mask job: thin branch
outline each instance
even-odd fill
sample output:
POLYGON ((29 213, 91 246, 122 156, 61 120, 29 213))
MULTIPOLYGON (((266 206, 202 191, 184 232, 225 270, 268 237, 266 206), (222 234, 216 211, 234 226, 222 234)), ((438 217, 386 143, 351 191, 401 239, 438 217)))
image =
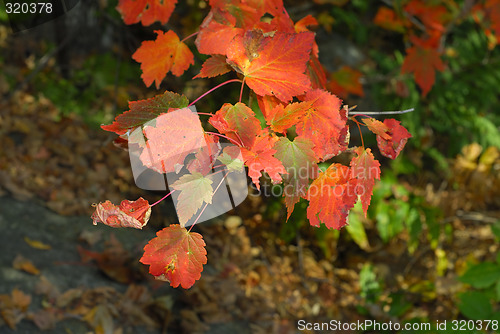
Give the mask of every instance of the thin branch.
POLYGON ((215 90, 229 83, 236 82, 242 82, 242 80, 238 79, 231 79, 220 84, 211 89, 200 96, 188 105, 188 107, 193 105, 201 99, 215 90))
POLYGON ((218 133, 213 132, 205 131, 206 134, 209 134, 221 137, 226 139, 234 143, 238 146, 239 146, 243 145, 237 142, 237 141, 226 136, 218 133))
POLYGON ((414 111, 414 108, 409 108, 411 109, 407 109, 398 111, 349 111, 349 116, 353 116, 354 115, 358 116, 369 115, 382 115, 397 114, 401 114, 408 113, 414 111))
POLYGON ((150 207, 152 207, 158 204, 169 196, 174 192, 176 191, 174 190, 173 190, 166 195, 156 202, 150 205, 150 207))
MULTIPOLYGON (((198 216, 195 221, 190 227, 188 231, 189 233, 193 227, 199 220, 201 216, 207 207, 209 203, 205 203, 205 204, 202 210, 198 216)), ((218 190, 227 176, 227 173, 221 180, 220 182, 212 194, 213 197, 218 190)), ((218 173, 218 172, 211 174, 214 175, 218 173)))
POLYGON ((196 31, 195 33, 189 35, 183 39, 182 38, 181 43, 192 37, 197 35, 199 32, 200 31, 196 31))

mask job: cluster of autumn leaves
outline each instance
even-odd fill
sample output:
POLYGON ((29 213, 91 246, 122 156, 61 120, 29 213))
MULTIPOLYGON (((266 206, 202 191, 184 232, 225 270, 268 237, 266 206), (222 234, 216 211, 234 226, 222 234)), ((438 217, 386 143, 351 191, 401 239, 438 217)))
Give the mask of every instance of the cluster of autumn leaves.
POLYGON ((404 61, 401 69, 402 73, 412 73, 420 89, 423 97, 428 94, 435 82, 436 71, 443 72, 446 68, 441 56, 444 52, 446 37, 456 25, 471 17, 484 31, 488 38, 490 50, 500 42, 500 0, 470 1, 459 2, 455 1, 432 1, 410 0, 399 3, 395 3, 393 8, 385 7, 380 7, 374 19, 374 23, 386 29, 404 34, 405 38, 409 43, 404 61))
MULTIPOLYGON (((294 23, 287 13, 281 0, 209 0, 211 10, 200 26, 195 43, 199 52, 208 56, 196 78, 206 78, 235 72, 257 97, 259 108, 266 122, 264 128, 250 107, 240 101, 234 104, 225 103, 208 121, 220 134, 202 134, 208 147, 217 146, 220 136, 227 138, 240 149, 241 155, 231 155, 233 161, 238 160, 248 168, 248 175, 259 189, 262 172, 266 172, 275 184, 283 183, 285 201, 289 218, 297 201, 303 198, 309 201, 307 216, 313 227, 323 223, 329 228, 338 229, 347 224, 348 212, 360 198, 365 215, 370 202, 375 178, 379 180, 380 166, 369 148, 359 147, 349 148, 348 110, 336 96, 325 89, 327 85, 326 75, 318 59, 319 50, 309 26, 316 24, 316 20, 310 15, 294 23), (317 164, 348 150, 355 152, 349 166, 334 163, 322 172, 317 164)), ((169 281, 172 286, 190 287, 199 277, 207 258, 202 236, 189 231, 182 225, 172 225, 162 230, 146 247, 141 262, 150 265, 150 273, 157 278, 169 281)), ((173 147, 159 146, 168 151, 183 147, 186 156, 194 135, 189 135, 189 128, 198 129, 200 120, 182 121, 188 114, 182 113, 178 121, 158 122, 154 129, 144 125, 149 121, 189 106, 187 98, 171 91, 147 100, 130 102, 130 110, 118 116, 112 124, 103 126, 105 130, 117 133, 123 141, 131 141, 129 135, 140 127, 148 139, 144 148, 155 151, 154 144, 163 142, 167 133, 174 131, 176 126, 183 126, 186 135, 180 136, 173 147)), ((186 44, 172 31, 157 31, 156 41, 145 41, 132 57, 141 63, 143 81, 148 86, 155 82, 157 89, 168 72, 180 76, 193 62, 193 55, 186 44)), ((142 198, 135 202, 125 201, 118 207, 108 201, 97 205, 93 220, 107 225, 142 228, 149 218, 150 205, 142 198)), ((158 20, 166 24, 177 1, 138 0, 120 0, 118 8, 127 24, 140 22, 146 26, 158 20)), ((395 159, 411 136, 396 120, 388 119, 383 122, 365 117, 362 122, 377 136, 377 142, 382 155, 395 159)), ((206 179, 209 170, 190 168, 189 181, 206 179)), ((213 149, 209 161, 216 161, 221 150, 213 149)), ((173 172, 172 168, 166 168, 164 163, 160 172, 173 172)), ((141 159, 146 166, 155 167, 145 158, 141 159)), ((188 191, 179 186, 178 191, 188 191)))

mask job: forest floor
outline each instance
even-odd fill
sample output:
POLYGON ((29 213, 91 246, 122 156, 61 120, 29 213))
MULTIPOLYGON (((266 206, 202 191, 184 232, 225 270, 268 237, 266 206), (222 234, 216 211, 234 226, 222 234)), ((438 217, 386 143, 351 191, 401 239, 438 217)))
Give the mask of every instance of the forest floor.
MULTIPOLYGON (((234 211, 195 228, 203 235, 207 245, 208 259, 200 280, 189 290, 170 288, 167 283, 154 281, 143 265, 138 262, 144 245, 163 227, 176 222, 175 214, 168 202, 154 208, 150 222, 144 230, 113 229, 104 225, 92 226, 92 203, 109 199, 114 202, 144 196, 152 203, 163 194, 145 193, 135 187, 128 163, 127 153, 113 146, 110 136, 97 129, 90 129, 76 117, 60 117, 50 101, 24 92, 19 92, 3 107, 2 121, 6 126, 0 134, 3 149, 0 153, 0 275, 0 332, 32 333, 40 328, 50 333, 86 333, 90 330, 100 333, 213 333, 296 333, 299 318, 314 322, 326 322, 333 319, 349 322, 368 319, 398 322, 417 318, 450 319, 456 317, 456 294, 466 288, 456 279, 470 261, 493 260, 498 248, 489 225, 498 219, 498 212, 484 210, 473 217, 448 216, 447 221, 453 224, 452 236, 442 240, 439 249, 445 253, 447 267, 443 269, 437 253, 424 239, 413 255, 408 252, 407 235, 403 233, 387 243, 382 242, 373 226, 367 225, 369 247, 362 249, 343 233, 339 239, 330 234, 320 242, 313 227, 305 226, 298 228, 292 242, 286 242, 280 237, 286 214, 283 206, 269 214, 269 206, 279 203, 260 197, 250 197, 234 211), (381 285, 380 297, 375 301, 361 294, 360 272, 365 263, 371 263, 381 285), (387 312, 387 305, 393 305, 397 294, 402 295, 404 311, 395 316, 387 312)), ((436 193, 430 185, 425 196, 448 212, 471 211, 474 205, 474 188, 436 193)))

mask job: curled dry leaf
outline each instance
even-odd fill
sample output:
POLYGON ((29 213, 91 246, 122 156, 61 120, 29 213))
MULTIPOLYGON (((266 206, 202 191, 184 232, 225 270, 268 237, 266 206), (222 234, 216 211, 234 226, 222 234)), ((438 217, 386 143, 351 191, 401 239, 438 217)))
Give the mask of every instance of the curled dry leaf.
POLYGON ((131 227, 141 229, 146 225, 150 217, 151 208, 147 200, 141 198, 135 201, 123 200, 119 206, 114 205, 108 200, 103 203, 95 204, 93 205, 96 209, 92 216, 94 226, 99 222, 112 227, 131 227))

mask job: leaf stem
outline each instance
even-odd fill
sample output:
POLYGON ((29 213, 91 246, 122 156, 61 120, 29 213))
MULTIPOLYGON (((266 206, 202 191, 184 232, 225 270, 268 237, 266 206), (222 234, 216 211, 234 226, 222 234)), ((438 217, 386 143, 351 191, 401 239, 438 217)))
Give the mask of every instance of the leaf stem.
POLYGON ((245 82, 245 78, 243 78, 240 92, 239 101, 241 103, 243 91, 245 82))
POLYGON ((174 192, 176 191, 174 190, 173 190, 170 192, 162 198, 156 202, 150 205, 150 207, 152 207, 158 204, 169 196, 174 192))
MULTIPOLYGON (((355 119, 355 117, 358 115, 354 115, 352 119, 356 124, 358 128, 360 135, 361 139, 361 143, 364 150, 365 148, 364 143, 363 136, 360 126, 360 122, 355 119)), ((367 117, 369 117, 368 115, 367 117)))
POLYGON ((236 82, 242 82, 242 80, 238 79, 233 79, 226 81, 216 86, 203 94, 188 105, 188 107, 193 105, 201 99, 213 91, 229 83, 236 82))
POLYGON ((200 31, 196 31, 195 33, 189 35, 183 39, 182 38, 181 43, 192 37, 197 35, 199 32, 200 31))
MULTIPOLYGON (((207 207, 208 205, 208 203, 205 203, 205 205, 200 213, 193 224, 190 227, 188 231, 189 232, 191 231, 192 227, 196 224, 207 207)), ((227 173, 221 180, 218 185, 216 189, 214 191, 212 195, 213 196, 218 190, 227 176, 227 173)))
POLYGON ((206 134, 210 134, 221 137, 227 139, 232 142, 239 146, 241 146, 241 144, 236 141, 235 140, 228 137, 224 135, 218 133, 205 131, 206 134))
POLYGON ((213 114, 211 113, 197 112, 198 115, 200 115, 213 116, 213 114))

